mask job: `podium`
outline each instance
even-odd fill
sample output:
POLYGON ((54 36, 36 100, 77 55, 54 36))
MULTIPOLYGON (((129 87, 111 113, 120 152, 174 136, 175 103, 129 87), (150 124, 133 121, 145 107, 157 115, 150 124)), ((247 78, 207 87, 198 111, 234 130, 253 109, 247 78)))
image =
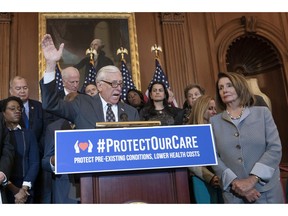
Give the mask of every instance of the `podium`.
POLYGON ((160 203, 164 204, 173 203, 190 203, 189 184, 189 176, 187 168, 179 168, 175 169, 160 169, 146 170, 124 171, 105 173, 101 173, 85 174, 80 177, 81 203, 97 203, 101 204, 108 203, 112 204, 131 203, 160 203))
MULTIPOLYGON (((167 168, 168 169, 158 169, 142 170, 126 171, 108 172, 85 174, 81 175, 80 179, 81 195, 81 203, 97 203, 102 204, 106 203, 110 204, 133 203, 190 203, 189 184, 189 174, 187 168, 176 168, 171 169, 167 168)), ((117 122, 113 123, 104 122, 96 124, 96 128, 110 127, 133 127, 142 126, 144 122, 117 122)), ((144 126, 150 126, 160 125, 160 122, 156 122, 145 122, 144 126)))

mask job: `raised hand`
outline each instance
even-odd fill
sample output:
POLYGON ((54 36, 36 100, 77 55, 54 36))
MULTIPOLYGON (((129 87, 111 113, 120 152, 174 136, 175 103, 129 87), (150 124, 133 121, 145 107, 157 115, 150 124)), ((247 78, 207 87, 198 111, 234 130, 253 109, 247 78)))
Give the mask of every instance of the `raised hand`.
POLYGON ((55 46, 52 38, 50 34, 46 34, 43 38, 41 44, 43 52, 46 62, 46 71, 50 72, 55 70, 56 63, 61 59, 63 51, 64 45, 64 43, 61 44, 58 50, 57 50, 55 46))

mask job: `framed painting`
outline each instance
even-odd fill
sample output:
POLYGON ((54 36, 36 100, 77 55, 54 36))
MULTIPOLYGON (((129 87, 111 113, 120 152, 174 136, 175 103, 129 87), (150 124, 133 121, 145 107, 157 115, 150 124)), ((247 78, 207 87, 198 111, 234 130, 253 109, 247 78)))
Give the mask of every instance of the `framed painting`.
MULTIPOLYGON (((59 63, 61 68, 63 68, 76 65, 87 56, 86 52, 91 43, 94 39, 101 39, 104 45, 103 52, 104 50, 105 55, 113 61, 114 65, 120 67, 121 59, 121 55, 117 54, 117 50, 122 47, 128 49, 128 55, 124 56, 128 68, 132 76, 133 81, 137 89, 141 89, 139 63, 135 18, 134 13, 39 13, 39 77, 42 78, 46 66, 41 47, 41 40, 45 34, 50 34, 52 37, 56 48, 59 48, 60 44, 64 42, 63 56, 59 63)), ((79 69, 81 76, 80 87, 85 78, 84 72, 79 69)))

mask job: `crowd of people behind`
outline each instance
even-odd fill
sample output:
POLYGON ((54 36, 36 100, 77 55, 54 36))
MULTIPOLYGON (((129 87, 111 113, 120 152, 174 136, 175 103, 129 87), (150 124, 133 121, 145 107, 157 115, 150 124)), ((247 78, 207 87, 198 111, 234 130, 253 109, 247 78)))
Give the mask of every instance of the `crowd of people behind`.
MULTIPOLYGON (((207 166, 188 167, 191 177, 195 176, 205 183, 211 192, 217 194, 216 203, 285 203, 281 184, 279 166, 282 155, 281 143, 277 129, 270 111, 265 105, 255 106, 256 98, 249 87, 244 76, 237 73, 219 73, 215 88, 216 98, 205 94, 205 89, 197 84, 190 84, 184 90, 185 101, 182 108, 175 107, 170 103, 168 90, 162 82, 156 81, 149 86, 149 100, 145 104, 143 93, 136 89, 130 89, 127 94, 127 101, 121 101, 121 93, 123 85, 122 74, 116 66, 110 64, 102 66, 97 72, 95 83, 89 83, 84 92, 79 92, 80 72, 74 67, 68 67, 62 70, 63 86, 62 92, 57 90, 55 79, 55 70, 57 61, 61 60, 64 44, 60 45, 59 49, 56 48, 50 35, 45 35, 42 41, 42 48, 46 61, 46 69, 43 77, 40 82, 42 102, 30 99, 28 82, 24 77, 16 76, 10 81, 10 92, 11 96, 1 101, 0 148, 0 203, 80 203, 79 190, 79 175, 55 175, 55 160, 54 137, 54 130, 81 129, 90 129, 95 128, 95 123, 106 121, 111 112, 115 121, 122 121, 121 115, 126 114, 125 121, 160 121, 162 126, 196 124, 211 124, 215 141, 218 165, 207 166)), ((192 185, 192 192, 193 200, 197 203, 196 187, 192 185)))

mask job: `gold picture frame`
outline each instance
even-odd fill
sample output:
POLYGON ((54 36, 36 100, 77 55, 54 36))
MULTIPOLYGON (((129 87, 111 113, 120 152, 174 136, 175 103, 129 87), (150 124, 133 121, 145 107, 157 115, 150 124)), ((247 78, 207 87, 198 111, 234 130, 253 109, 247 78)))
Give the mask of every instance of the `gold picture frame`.
POLYGON ((41 41, 44 35, 48 33, 51 34, 57 49, 61 43, 65 43, 62 59, 64 59, 60 63, 60 67, 72 66, 78 63, 78 61, 86 55, 85 52, 94 38, 98 38, 100 36, 105 45, 104 50, 107 56, 111 58, 116 66, 120 67, 121 55, 117 55, 117 49, 121 47, 128 49, 128 55, 125 56, 127 66, 132 76, 133 81, 137 89, 141 89, 138 49, 135 17, 134 13, 39 13, 39 78, 42 79, 46 66, 45 61, 41 47, 41 41))

